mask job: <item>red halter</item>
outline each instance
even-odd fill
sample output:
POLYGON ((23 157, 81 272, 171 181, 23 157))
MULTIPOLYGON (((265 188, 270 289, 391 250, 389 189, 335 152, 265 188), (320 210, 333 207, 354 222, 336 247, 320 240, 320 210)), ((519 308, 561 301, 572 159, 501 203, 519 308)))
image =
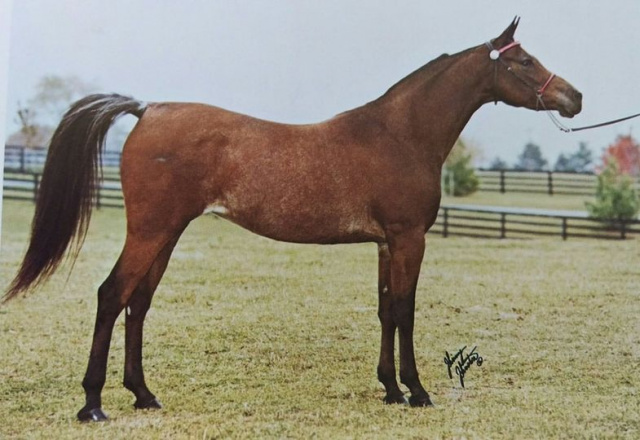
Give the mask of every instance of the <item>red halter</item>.
MULTIPOLYGON (((583 130, 597 128, 614 124, 634 118, 640 117, 640 113, 635 114, 610 121, 576 128, 570 128, 561 123, 546 107, 542 98, 545 91, 556 75, 552 72, 549 77, 541 87, 536 90, 535 87, 532 87, 536 94, 537 101, 547 113, 554 124, 563 132, 575 132, 583 130)), ((492 61, 500 61, 506 68, 512 74, 524 84, 531 88, 531 86, 526 80, 515 73, 504 61, 500 59, 500 55, 506 51, 521 44, 517 41, 514 41, 499 49, 495 49, 490 42, 485 43, 490 51, 489 56, 492 61)), ((494 72, 494 89, 497 73, 497 63, 494 72)))
MULTIPOLYGON (((490 55, 491 60, 496 61, 500 59, 501 54, 505 52, 510 49, 520 45, 520 41, 514 41, 498 49, 494 49, 490 42, 485 43, 490 50, 490 55)), ((552 72, 549 77, 541 87, 537 89, 534 89, 539 100, 555 76, 552 72)), ((506 69, 510 72, 525 84, 530 86, 524 79, 519 76, 508 66, 501 60, 500 61, 508 68, 506 69)))
POLYGON ((542 87, 538 89, 536 93, 540 96, 541 96, 545 93, 544 92, 555 76, 554 72, 553 74, 552 72, 550 76, 547 80, 542 87))

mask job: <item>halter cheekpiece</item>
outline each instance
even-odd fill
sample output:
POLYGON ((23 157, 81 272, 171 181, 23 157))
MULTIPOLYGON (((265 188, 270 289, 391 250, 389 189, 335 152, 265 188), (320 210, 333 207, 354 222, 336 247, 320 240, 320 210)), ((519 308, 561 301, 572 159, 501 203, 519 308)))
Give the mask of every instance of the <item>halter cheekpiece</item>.
MULTIPOLYGON (((509 66, 501 59, 501 55, 508 50, 520 45, 520 41, 514 41, 498 49, 494 48, 491 42, 487 41, 485 44, 489 49, 489 58, 493 61, 497 61, 504 65, 507 71, 513 75, 524 84, 529 87, 532 88, 536 95, 537 102, 544 107, 544 103, 542 100, 542 96, 549 85, 555 76, 553 72, 541 87, 537 88, 532 86, 523 78, 515 73, 510 66, 509 66)), ((495 64, 494 73, 494 91, 497 79, 497 64, 495 64)), ((497 97, 493 100, 497 105, 497 97)))
MULTIPOLYGON (((580 127, 572 128, 568 127, 558 120, 546 106, 542 97, 548 87, 556 75, 552 72, 549 77, 540 88, 533 86, 526 80, 515 72, 505 61, 501 59, 501 55, 508 50, 520 45, 520 41, 514 41, 506 45, 499 49, 495 49, 489 40, 485 44, 489 50, 489 58, 496 62, 494 65, 494 81, 493 88, 495 89, 497 80, 497 62, 501 63, 506 69, 510 73, 521 82, 535 92, 537 103, 547 114, 556 127, 562 131, 567 133, 590 129, 597 128, 614 124, 635 118, 640 117, 640 113, 635 114, 621 118, 601 123, 580 127)), ((497 105, 497 96, 493 100, 497 105)))

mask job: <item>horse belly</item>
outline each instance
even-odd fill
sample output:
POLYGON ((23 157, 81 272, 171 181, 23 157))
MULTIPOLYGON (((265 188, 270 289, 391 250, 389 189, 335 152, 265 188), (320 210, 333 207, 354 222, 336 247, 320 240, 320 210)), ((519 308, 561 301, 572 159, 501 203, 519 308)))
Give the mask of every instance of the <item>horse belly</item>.
POLYGON ((346 204, 327 204, 321 203, 304 206, 292 206, 282 201, 258 204, 236 203, 228 199, 215 201, 206 206, 204 213, 212 213, 235 223, 257 234, 280 241, 303 243, 332 244, 377 241, 382 241, 384 237, 383 229, 369 214, 366 208, 354 209, 346 204))

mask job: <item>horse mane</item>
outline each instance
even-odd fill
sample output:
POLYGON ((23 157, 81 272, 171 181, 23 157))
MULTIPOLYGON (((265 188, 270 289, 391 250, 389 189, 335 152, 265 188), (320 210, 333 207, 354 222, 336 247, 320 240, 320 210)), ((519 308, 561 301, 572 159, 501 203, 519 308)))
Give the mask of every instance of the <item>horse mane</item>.
POLYGON ((389 88, 379 99, 383 99, 392 95, 399 91, 416 86, 422 86, 438 76, 445 71, 460 58, 476 48, 470 48, 452 55, 445 53, 430 61, 405 77, 389 88))

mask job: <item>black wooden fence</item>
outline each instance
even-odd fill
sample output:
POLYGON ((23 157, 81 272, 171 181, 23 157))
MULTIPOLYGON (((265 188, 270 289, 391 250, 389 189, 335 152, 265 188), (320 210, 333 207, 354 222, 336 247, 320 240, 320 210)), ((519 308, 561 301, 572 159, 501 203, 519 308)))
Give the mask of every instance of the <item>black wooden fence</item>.
MULTIPOLYGON (((43 168, 45 162, 47 150, 41 147, 29 147, 9 145, 5 145, 5 162, 4 167, 5 171, 14 171, 24 173, 30 172, 35 173, 39 173, 43 168)), ((121 153, 117 151, 105 151, 102 155, 102 163, 104 168, 108 170, 111 169, 118 171, 120 165, 121 153)))
MULTIPOLYGON (((437 234, 447 237, 451 235, 490 238, 525 238, 535 236, 559 236, 565 240, 571 237, 584 237, 614 239, 624 239, 640 236, 640 221, 631 221, 615 224, 608 224, 588 218, 586 213, 574 211, 557 211, 536 209, 457 205, 443 205, 440 209, 437 221, 430 233, 437 234)), ((4 198, 30 201, 35 201, 41 175, 37 173, 25 173, 6 171, 4 181, 4 198)), ((97 192, 96 207, 124 207, 119 177, 106 177, 97 192)))
MULTIPOLYGON (((3 190, 3 198, 10 200, 30 200, 35 201, 39 187, 41 175, 40 173, 5 171, 4 175, 3 190)), ((113 177, 105 176, 102 184, 98 189, 95 203, 98 208, 105 207, 125 207, 121 190, 121 185, 119 177, 113 177)))
POLYGON ((446 238, 451 235, 485 238, 509 238, 514 239, 538 236, 560 236, 564 240, 573 237, 612 239, 624 239, 640 236, 640 220, 634 220, 611 223, 607 223, 589 218, 586 212, 537 209, 463 205, 443 205, 439 211, 438 220, 430 232, 439 234, 446 238))
MULTIPOLYGON (((544 171, 533 172, 513 170, 476 170, 480 182, 479 191, 485 191, 505 193, 533 193, 555 195, 594 196, 598 176, 592 173, 571 173, 544 171)), ((640 190, 640 179, 636 179, 636 188, 640 190)))
MULTIPOLYGON (((591 173, 564 173, 547 171, 533 172, 510 170, 502 170, 498 171, 481 169, 476 171, 480 182, 479 191, 484 191, 506 193, 533 193, 555 195, 595 196, 596 176, 591 173)), ((38 173, 42 170, 46 156, 46 150, 42 148, 27 148, 20 146, 5 145, 5 171, 13 171, 23 173, 38 173)), ((102 158, 103 166, 107 175, 115 177, 118 173, 122 153, 115 151, 105 151, 102 158)), ((640 178, 636 182, 636 188, 640 191, 640 178)))

